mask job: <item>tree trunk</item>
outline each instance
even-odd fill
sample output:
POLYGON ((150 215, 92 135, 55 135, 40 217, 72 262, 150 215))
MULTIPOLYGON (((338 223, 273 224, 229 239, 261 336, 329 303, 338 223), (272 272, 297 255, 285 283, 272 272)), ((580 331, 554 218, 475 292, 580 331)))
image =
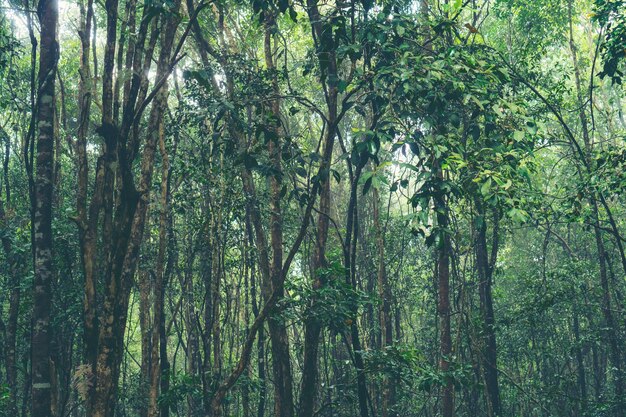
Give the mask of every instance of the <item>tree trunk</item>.
MULTIPOLYGON (((197 315, 194 304, 193 266, 195 257, 195 253, 194 249, 190 249, 185 259, 184 282, 185 318, 185 324, 187 340, 187 349, 186 354, 187 366, 186 373, 191 377, 197 377, 200 370, 199 347, 198 333, 196 319, 197 315)), ((196 417, 200 415, 201 406, 196 396, 192 394, 187 394, 187 417, 196 417)), ((190 239, 190 247, 194 241, 190 239)))
MULTIPOLYGON (((99 332, 96 383, 93 409, 95 417, 114 417, 117 396, 117 387, 123 351, 131 283, 137 266, 140 245, 142 241, 153 176, 155 155, 159 132, 167 102, 167 87, 165 81, 171 70, 170 63, 174 37, 179 19, 171 18, 163 22, 156 78, 163 81, 156 91, 148 122, 148 133, 141 160, 139 186, 135 189, 132 167, 133 158, 128 156, 136 152, 132 143, 127 143, 134 116, 143 109, 131 110, 130 103, 126 106, 121 129, 113 125, 111 80, 103 81, 103 123, 99 130, 105 141, 106 146, 114 149, 117 155, 111 161, 107 161, 108 169, 119 184, 119 198, 116 202, 114 217, 112 211, 107 217, 107 210, 112 208, 111 200, 104 204, 105 215, 104 230, 105 250, 112 250, 105 272, 105 294, 99 332)), ((107 38, 115 44, 116 23, 110 13, 117 13, 107 8, 109 14, 107 38)), ((105 58, 105 74, 112 69, 114 49, 108 43, 105 58)), ((139 92, 141 80, 137 79, 133 85, 135 93, 139 92)), ((113 192, 105 187, 105 197, 112 198, 113 192)), ((173 10, 177 11, 180 1, 173 3, 173 10)), ((147 96, 139 105, 146 106, 147 96)), ((113 9, 117 10, 117 4, 112 4, 113 9)), ((105 181, 109 187, 113 181, 105 181)), ((107 0, 107 4, 117 0, 107 0)))
POLYGON ((139 305, 139 320, 141 339, 141 358, 139 390, 140 394, 140 402, 138 405, 140 417, 148 417, 148 405, 147 396, 150 385, 150 376, 151 368, 150 364, 151 358, 151 323, 150 316, 152 303, 151 302, 152 285, 148 271, 140 271, 138 274, 138 282, 140 302, 139 305))
MULTIPOLYGON (((281 300, 284 296, 283 253, 283 217, 281 207, 282 173, 281 146, 280 138, 281 134, 280 103, 278 97, 280 92, 276 73, 272 78, 272 89, 275 97, 270 100, 269 121, 270 125, 268 130, 273 133, 268 142, 269 155, 272 167, 275 173, 269 177, 270 189, 270 238, 272 250, 272 258, 270 269, 272 291, 281 300)), ((293 385, 288 335, 285 323, 279 318, 270 317, 268 323, 272 353, 273 372, 275 387, 275 417, 292 417, 294 412, 293 385)), ((275 24, 273 16, 268 16, 265 25, 264 52, 267 69, 271 71, 275 70, 274 60, 271 42, 275 24)))
POLYGON ((94 231, 95 227, 88 228, 87 223, 89 219, 87 206, 88 176, 87 139, 90 119, 93 88, 90 65, 90 57, 93 14, 93 0, 87 0, 86 8, 83 1, 79 1, 80 17, 79 28, 78 32, 81 44, 81 51, 79 73, 80 77, 78 90, 78 126, 75 146, 77 157, 77 185, 76 200, 79 242, 84 279, 83 312, 83 357, 84 365, 87 369, 86 415, 91 415, 92 398, 94 394, 98 328, 97 323, 95 266, 94 262, 96 246, 94 231))
POLYGON ((500 398, 498 380, 496 335, 494 327, 495 323, 492 292, 493 266, 498 248, 497 236, 498 230, 497 225, 498 219, 494 217, 494 240, 492 244, 492 259, 489 258, 487 247, 487 217, 481 201, 476 201, 476 207, 478 211, 476 245, 476 262, 479 284, 479 295, 484 337, 484 346, 483 351, 485 387, 488 404, 488 414, 495 417, 500 416, 500 398))
MULTIPOLYGON (((164 310, 165 306, 165 294, 174 266, 177 261, 175 242, 173 235, 173 217, 170 204, 171 174, 171 164, 170 157, 166 148, 165 137, 162 123, 161 127, 159 144, 162 160, 161 199, 162 208, 160 220, 160 230, 159 251, 157 266, 157 275, 161 277, 160 288, 158 292, 160 296, 159 303, 161 312, 158 324, 159 328, 160 385, 160 395, 165 395, 169 391, 170 375, 170 363, 168 357, 167 340, 167 330, 164 310)), ((169 417, 169 404, 165 403, 160 406, 160 417, 169 417)), ((175 134, 172 154, 175 153, 179 137, 175 134)))
MULTIPOLYGON (((377 279, 378 295, 381 300, 380 311, 379 311, 381 334, 381 349, 386 349, 393 346, 393 323, 391 315, 391 289, 388 281, 385 260, 385 240, 384 231, 381 224, 380 213, 380 197, 377 189, 373 188, 373 217, 376 240, 378 263, 377 279)), ((397 417, 397 413, 395 409, 396 401, 395 397, 397 381, 391 380, 387 375, 383 381, 383 394, 382 417, 397 417)))
POLYGON ((169 160, 165 144, 165 134, 162 118, 158 127, 159 147, 162 158, 161 193, 160 198, 159 231, 158 250, 156 262, 154 289, 154 307, 152 325, 150 385, 149 396, 148 417, 157 417, 161 410, 157 402, 160 392, 163 367, 167 368, 167 357, 165 327, 165 314, 164 309, 166 277, 165 265, 166 261, 168 236, 169 196, 169 160))
MULTIPOLYGON (((357 165, 357 167, 351 186, 351 192, 350 201, 348 205, 348 212, 346 230, 346 237, 344 243, 346 250, 344 257, 344 266, 346 270, 346 283, 356 291, 357 289, 355 257, 356 259, 356 248, 358 233, 357 194, 357 188, 363 164, 357 165)), ((361 344, 357 316, 357 308, 355 304, 352 307, 352 322, 350 325, 350 335, 352 346, 352 350, 357 377, 357 393, 360 417, 368 417, 369 413, 368 409, 369 397, 365 372, 365 365, 362 353, 363 348, 361 344)))
POLYGON ((577 369, 577 379, 580 398, 581 415, 585 415, 587 406, 587 384, 584 363, 584 358, 581 345, 580 334, 580 329, 578 311, 574 311, 573 316, 573 328, 576 345, 575 350, 577 369))
POLYGON ((52 297, 51 290, 51 282, 53 277, 52 240, 52 220, 55 129, 54 122, 55 83, 59 50, 57 39, 58 15, 58 4, 56 0, 40 0, 37 11, 41 28, 37 107, 36 121, 38 130, 34 200, 32 204, 32 224, 34 272, 31 364, 32 370, 32 415, 38 417, 52 416, 51 404, 52 394, 50 315, 52 297))
MULTIPOLYGON (((447 204, 443 195, 438 195, 435 199, 435 210, 437 213, 437 222, 439 237, 437 244, 437 275, 438 297, 437 308, 439 319, 439 348, 440 352, 439 369, 444 375, 444 384, 441 390, 441 413, 442 417, 452 417, 454 414, 454 387, 453 380, 447 375, 450 371, 450 363, 452 351, 450 308, 450 291, 449 287, 450 275, 450 240, 448 228, 448 209, 447 204)), ((440 166, 436 166, 436 170, 440 181, 444 181, 444 176, 440 166)))
MULTIPOLYGON (((10 415, 17 415, 17 392, 18 392, 16 348, 20 301, 21 297, 20 278, 23 268, 19 266, 23 264, 21 256, 14 251, 13 243, 9 236, 4 235, 0 238, 4 251, 6 260, 8 264, 9 306, 7 322, 5 331, 4 350, 4 355, 6 375, 6 380, 9 390, 9 397, 7 400, 7 409, 10 415)), ((0 223, 6 224, 7 221, 4 203, 0 197, 0 223)), ((8 171, 8 159, 5 159, 5 171, 4 169, 5 181, 8 171)), ((9 188, 7 182, 7 206, 9 203, 9 188)), ((6 158, 8 158, 8 141, 7 148, 6 158)), ((8 134, 5 139, 9 140, 8 134)), ((0 186, 0 196, 2 195, 0 186)))
MULTIPOLYGON (((265 345, 265 335, 263 327, 258 330, 257 349, 257 356, 258 378, 260 382, 259 393, 259 398, 257 408, 256 417, 264 417, 265 413, 266 394, 267 390, 266 385, 265 345)), ((255 320, 259 314, 259 305, 257 299, 257 288, 256 271, 254 259, 249 250, 245 252, 248 254, 248 260, 250 275, 250 289, 251 307, 255 320)), ((250 214, 246 208, 246 220, 245 224, 247 237, 246 241, 251 247, 254 243, 253 232, 250 220, 250 214)))
MULTIPOLYGON (((312 262, 312 268, 314 279, 312 286, 315 291, 321 289, 325 283, 323 278, 319 273, 319 269, 326 266, 325 254, 328 235, 330 208, 330 169, 337 126, 338 108, 338 90, 335 81, 337 70, 335 51, 326 51, 327 45, 316 44, 320 58, 323 53, 328 61, 327 69, 328 73, 328 91, 326 102, 328 110, 326 132, 324 141, 320 171, 324 175, 320 177, 320 194, 319 213, 316 240, 312 262)), ((319 341, 322 328, 322 323, 312 314, 305 319, 304 350, 301 390, 299 401, 299 417, 312 417, 315 413, 315 402, 317 390, 319 341)), ((314 39, 321 40, 323 31, 320 12, 316 0, 306 0, 307 11, 314 35, 314 39)), ((315 296, 311 301, 310 311, 314 310, 316 302, 315 296)))

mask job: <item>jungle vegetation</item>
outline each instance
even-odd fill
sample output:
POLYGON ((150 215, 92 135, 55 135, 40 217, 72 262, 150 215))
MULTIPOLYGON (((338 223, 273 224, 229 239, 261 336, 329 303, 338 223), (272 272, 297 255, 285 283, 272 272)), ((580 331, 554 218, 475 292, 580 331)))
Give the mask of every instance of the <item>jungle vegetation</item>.
POLYGON ((626 0, 0 0, 0 417, 471 417, 626 416, 626 128, 624 78, 626 54, 626 0))

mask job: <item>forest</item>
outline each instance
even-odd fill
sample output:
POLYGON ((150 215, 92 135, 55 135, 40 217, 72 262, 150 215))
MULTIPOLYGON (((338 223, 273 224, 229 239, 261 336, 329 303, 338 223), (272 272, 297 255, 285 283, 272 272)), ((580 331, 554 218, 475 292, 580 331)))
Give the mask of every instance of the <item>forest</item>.
POLYGON ((626 88, 626 0, 0 0, 0 417, 626 417, 626 88))

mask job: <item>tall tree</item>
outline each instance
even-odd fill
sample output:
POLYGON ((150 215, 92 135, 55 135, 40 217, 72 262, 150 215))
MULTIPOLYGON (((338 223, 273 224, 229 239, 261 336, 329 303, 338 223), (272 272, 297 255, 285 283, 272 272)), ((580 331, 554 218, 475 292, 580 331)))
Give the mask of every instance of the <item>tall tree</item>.
POLYGON ((58 34, 58 4, 56 0, 43 0, 38 3, 37 13, 41 27, 36 116, 37 133, 35 185, 32 202, 32 241, 34 269, 32 333, 32 357, 31 361, 32 371, 32 404, 31 411, 33 416, 52 416, 52 397, 51 346, 52 336, 51 332, 52 282, 54 274, 53 267, 53 242, 52 221, 54 173, 55 113, 55 86, 59 53, 58 34))

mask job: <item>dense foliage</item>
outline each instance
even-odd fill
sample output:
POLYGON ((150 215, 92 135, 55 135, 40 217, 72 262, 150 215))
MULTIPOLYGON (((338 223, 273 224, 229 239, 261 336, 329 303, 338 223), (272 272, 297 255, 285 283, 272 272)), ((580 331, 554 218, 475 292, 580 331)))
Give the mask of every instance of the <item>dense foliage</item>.
POLYGON ((623 77, 626 53, 626 3, 620 0, 251 0, 170 0, 163 2, 128 0, 0 0, 0 415, 28 417, 203 416, 274 417, 521 416, 626 416, 626 210, 626 157, 623 77))

